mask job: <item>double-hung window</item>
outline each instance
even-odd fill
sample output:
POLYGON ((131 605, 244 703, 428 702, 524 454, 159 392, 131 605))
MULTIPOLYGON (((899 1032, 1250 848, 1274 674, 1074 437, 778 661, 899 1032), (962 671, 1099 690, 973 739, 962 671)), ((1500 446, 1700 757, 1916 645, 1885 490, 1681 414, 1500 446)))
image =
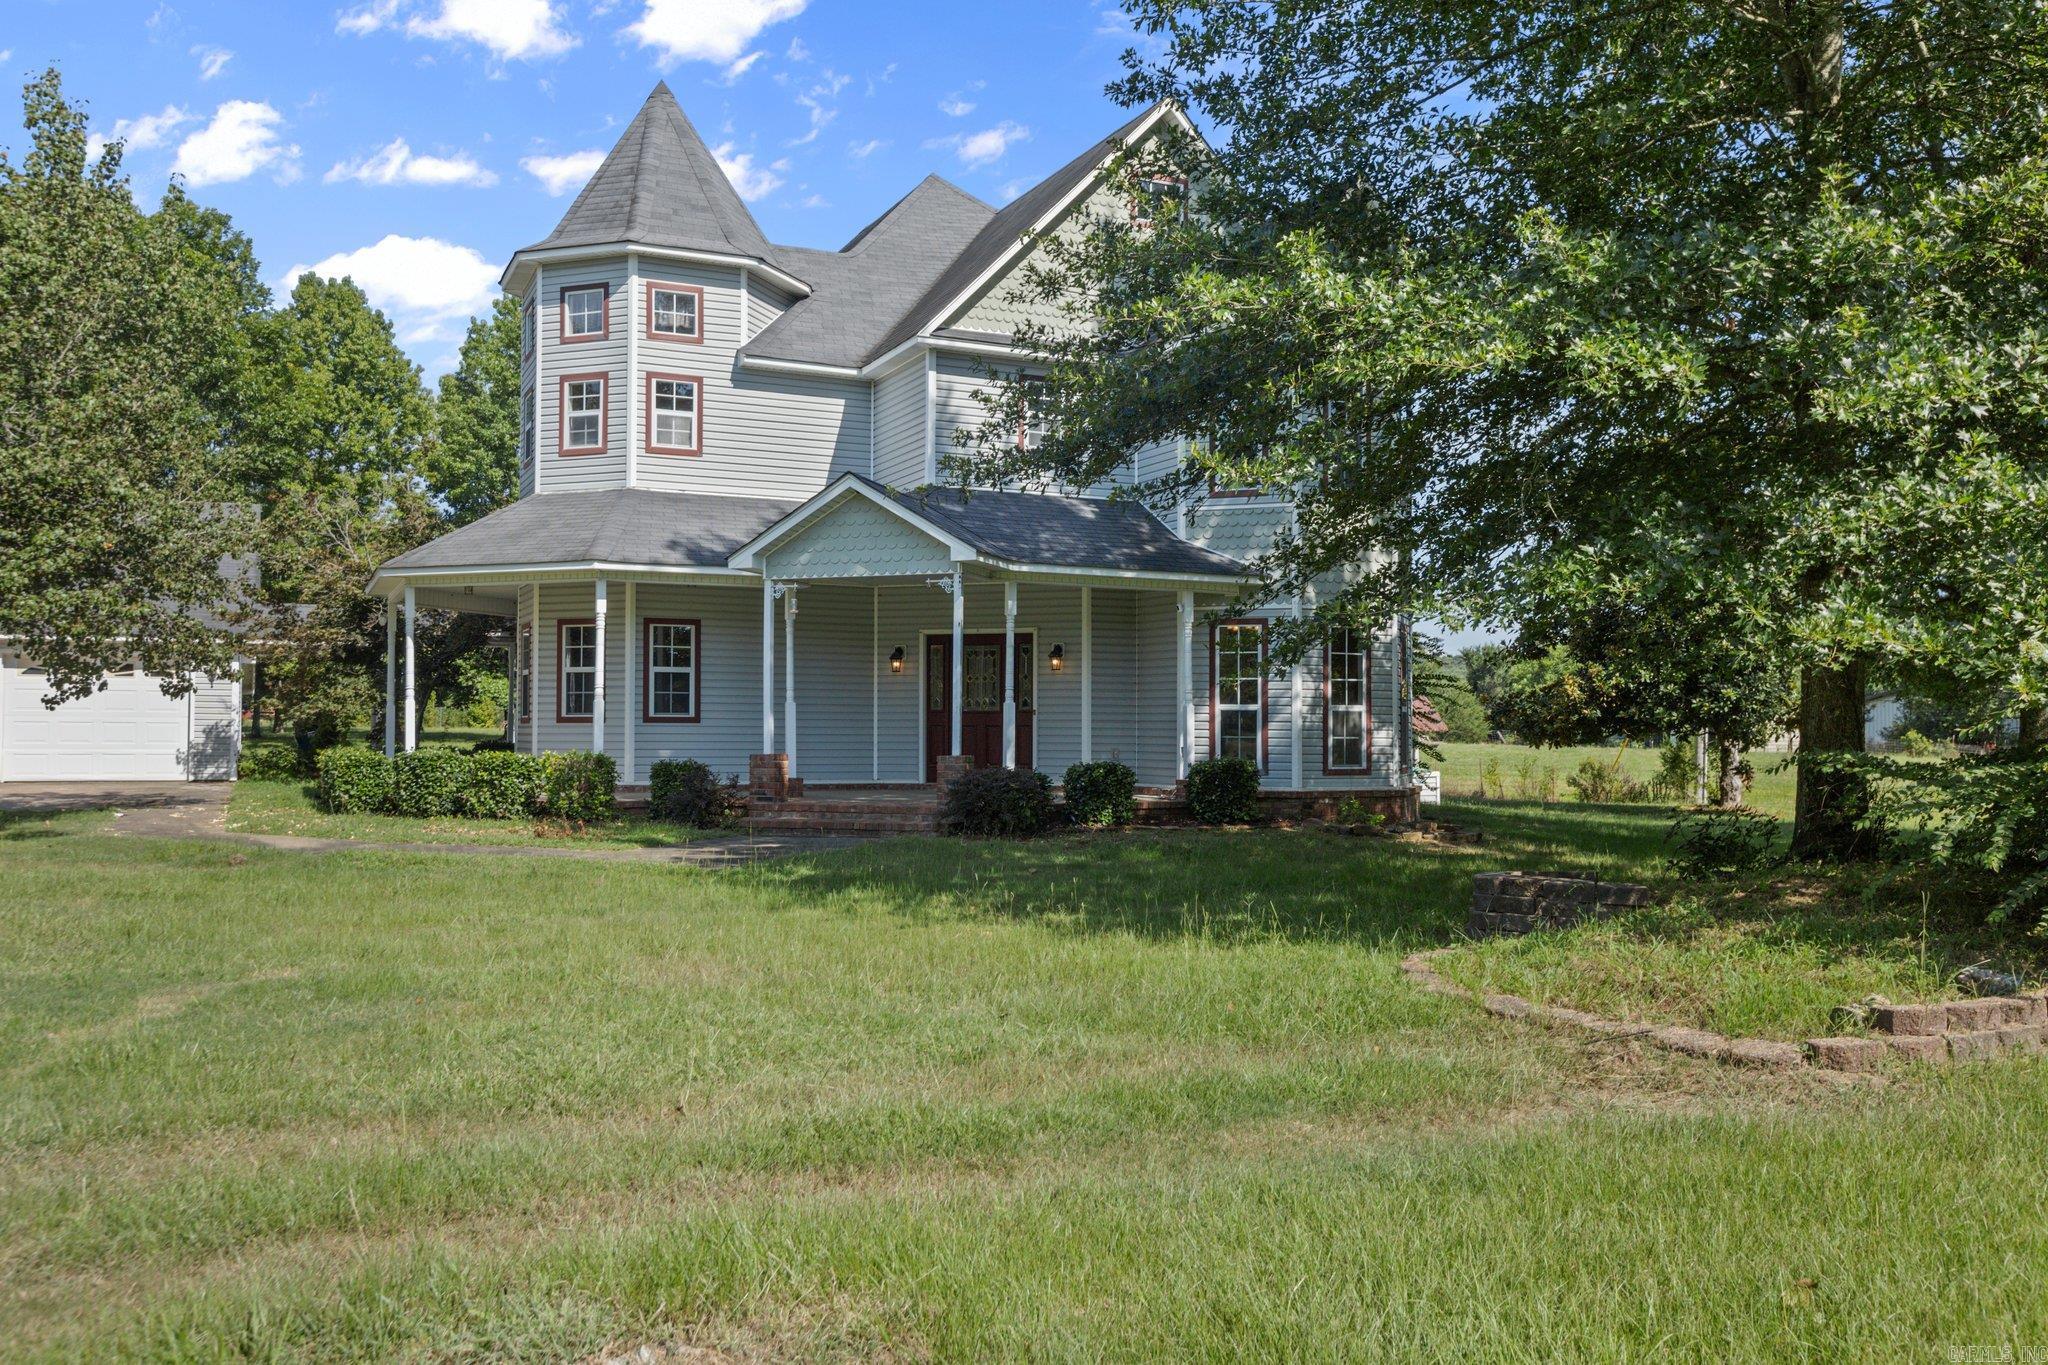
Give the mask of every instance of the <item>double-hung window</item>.
POLYGON ((1342 628, 1328 638, 1325 654, 1325 767, 1328 772, 1365 772, 1369 765, 1369 711, 1370 643, 1367 634, 1342 628))
POLYGON ((560 402, 560 451, 564 454, 601 453, 607 448, 606 404, 608 377, 602 374, 566 375, 561 381, 560 402))
POLYGON ((523 463, 530 464, 534 457, 536 441, 535 436, 536 419, 535 404, 535 392, 528 388, 522 395, 521 420, 521 455, 523 463))
POLYGON ((590 720, 594 712, 598 663, 596 646, 597 634, 595 623, 588 621, 558 621, 557 625, 558 665, 558 722, 590 720))
POLYGON ((533 631, 530 626, 521 630, 519 638, 518 668, 519 690, 519 718, 523 721, 531 720, 532 712, 534 670, 533 643, 533 631))
POLYGON ((697 621, 651 620, 645 621, 645 719, 649 721, 693 722, 699 719, 699 630, 697 621))
POLYGON ((523 309, 522 320, 522 359, 529 359, 533 358, 537 336, 536 309, 534 303, 529 301, 523 309))
POLYGON ((1027 376, 1020 381, 1023 392, 1023 409, 1016 436, 1017 449, 1026 451, 1035 450, 1041 446, 1049 430, 1050 406, 1046 379, 1039 376, 1027 376))
POLYGON ((1259 621, 1219 622, 1213 634, 1213 700, 1212 753, 1219 757, 1243 757, 1263 769, 1265 765, 1264 742, 1265 685, 1264 662, 1265 626, 1259 621))
POLYGON ((701 453, 701 379, 695 376, 650 373, 648 380, 648 449, 657 454, 696 455, 701 453))
POLYGON ((696 286, 649 282, 647 298, 648 315, 647 334, 649 339, 700 343, 703 339, 703 290, 696 286))
POLYGON ((607 339, 609 333, 608 284, 564 287, 559 294, 560 337, 563 342, 593 341, 607 339))

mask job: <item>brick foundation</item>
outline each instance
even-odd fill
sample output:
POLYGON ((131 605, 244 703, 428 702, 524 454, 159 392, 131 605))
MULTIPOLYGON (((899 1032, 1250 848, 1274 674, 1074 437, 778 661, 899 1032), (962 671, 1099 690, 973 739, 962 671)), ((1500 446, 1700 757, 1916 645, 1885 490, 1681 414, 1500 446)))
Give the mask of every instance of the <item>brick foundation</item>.
POLYGON ((1414 824, 1419 818, 1419 793, 1415 788, 1393 789, 1380 788, 1349 791, 1262 789, 1258 797, 1261 813, 1269 818, 1337 820, 1339 804, 1355 800, 1371 814, 1380 817, 1390 824, 1414 824))
POLYGON ((756 801, 780 801, 790 796, 789 756, 785 753, 753 754, 749 760, 749 797, 756 801))
POLYGON ((935 761, 937 787, 942 796, 957 781, 973 770, 974 761, 971 755, 939 755, 935 761))

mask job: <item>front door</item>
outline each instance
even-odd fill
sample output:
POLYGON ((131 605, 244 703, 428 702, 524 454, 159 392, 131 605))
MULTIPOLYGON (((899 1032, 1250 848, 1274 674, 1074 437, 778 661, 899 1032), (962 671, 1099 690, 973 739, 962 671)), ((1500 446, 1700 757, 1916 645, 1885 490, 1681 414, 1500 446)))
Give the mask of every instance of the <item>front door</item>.
MULTIPOLYGON (((1003 635, 965 635, 963 647, 962 750, 973 759, 975 768, 1002 766, 1003 635)), ((925 666, 926 744, 926 781, 937 780, 937 757, 951 752, 952 642, 948 635, 927 638, 925 666)), ((1032 669, 1033 653, 1030 635, 1020 633, 1016 638, 1017 764, 1020 769, 1032 767, 1035 706, 1032 669)))

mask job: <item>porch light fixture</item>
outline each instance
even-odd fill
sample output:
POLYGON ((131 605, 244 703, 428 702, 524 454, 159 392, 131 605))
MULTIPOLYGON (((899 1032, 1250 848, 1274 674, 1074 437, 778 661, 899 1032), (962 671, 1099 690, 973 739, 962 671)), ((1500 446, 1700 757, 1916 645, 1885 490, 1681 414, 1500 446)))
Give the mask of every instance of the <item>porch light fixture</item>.
POLYGON ((1064 663, 1064 644, 1055 644, 1051 649, 1048 660, 1051 671, 1056 672, 1062 671, 1064 663))
POLYGON ((904 646, 898 645, 893 650, 889 658, 890 672, 899 674, 903 671, 906 657, 906 652, 904 646))

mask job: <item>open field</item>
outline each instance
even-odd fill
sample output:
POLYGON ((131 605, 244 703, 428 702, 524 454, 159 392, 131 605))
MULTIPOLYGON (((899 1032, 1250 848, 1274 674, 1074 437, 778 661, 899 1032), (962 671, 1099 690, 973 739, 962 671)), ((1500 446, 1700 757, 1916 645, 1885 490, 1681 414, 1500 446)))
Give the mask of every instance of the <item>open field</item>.
MULTIPOLYGON (((1612 764, 1619 751, 1622 773, 1638 781, 1646 780, 1657 773, 1660 755, 1658 749, 1632 745, 1625 749, 1591 746, 1539 748, 1515 744, 1471 743, 1440 743, 1445 795, 1458 798, 1479 796, 1489 765, 1496 765, 1507 785, 1507 796, 1516 799, 1536 799, 1526 784, 1542 782, 1548 769, 1559 800, 1571 801, 1575 798, 1563 782, 1587 759, 1612 764)), ((1795 775, 1786 762, 1790 755, 1778 753, 1757 753, 1749 756, 1756 773, 1748 798, 1751 804, 1775 814, 1789 816, 1793 808, 1795 775)))
POLYGON ((1948 1347, 2019 1351, 2048 1339, 2048 1231, 2018 1211, 2048 1198, 2048 1061, 2016 1060, 1898 1077, 1884 1092, 1844 1092, 1501 1023, 1399 981, 1401 954, 1453 941, 1473 871, 1504 865, 1644 871, 1662 833, 1654 812, 1481 803, 1449 810, 1491 832, 1487 847, 1452 849, 1297 832, 1156 832, 1011 844, 905 840, 729 873, 450 855, 292 855, 104 836, 89 818, 18 819, 0 828, 0 1319, 10 1358, 577 1358, 611 1344, 678 1342, 776 1358, 1944 1358, 1948 1347))

